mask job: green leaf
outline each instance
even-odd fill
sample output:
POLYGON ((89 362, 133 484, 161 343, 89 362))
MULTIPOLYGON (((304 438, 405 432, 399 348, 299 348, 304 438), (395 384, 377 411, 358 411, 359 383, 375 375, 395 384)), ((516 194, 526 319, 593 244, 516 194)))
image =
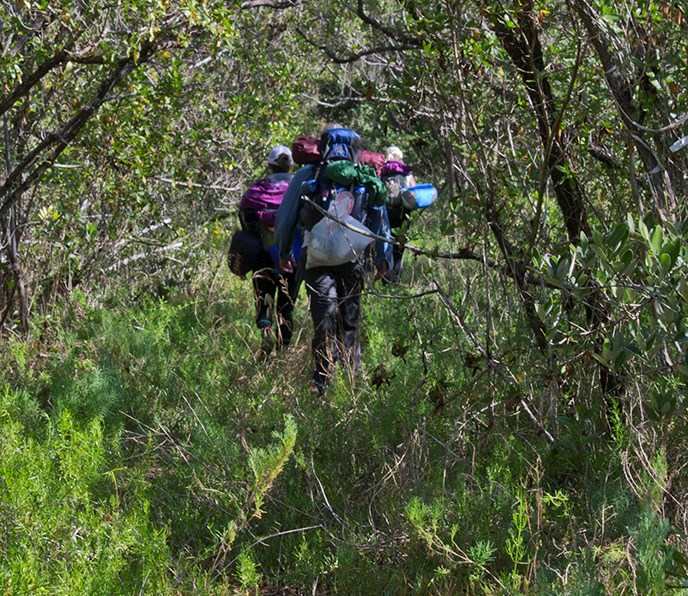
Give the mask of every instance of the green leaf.
POLYGON ((586 252, 588 248, 589 242, 587 235, 583 232, 580 233, 579 242, 579 247, 583 250, 584 254, 586 252))
POLYGON ((568 274, 570 268, 572 264, 570 260, 566 258, 562 258, 559 262, 556 268, 556 279, 563 280, 568 274))
POLYGON ((634 259, 634 255, 633 251, 629 248, 624 251, 620 258, 620 261, 626 266, 628 266, 634 259))
POLYGON ((600 354, 600 353, 593 352, 592 357, 600 363, 609 368, 610 368, 610 361, 608 357, 607 358, 608 354, 604 353, 600 354))
POLYGON ((661 226, 656 225, 653 231, 650 243, 650 247, 653 253, 657 254, 660 252, 663 242, 663 232, 661 226))
POLYGON ((678 259, 682 247, 684 243, 683 239, 677 238, 672 241, 665 244, 662 248, 662 254, 665 254, 669 256, 671 260, 671 266, 673 267, 678 259))
POLYGON ((632 354, 638 356, 642 356, 643 355, 640 349, 634 344, 627 344, 626 346, 626 350, 632 354))
POLYGON ((639 229, 639 231, 643 239, 648 243, 650 243, 650 235, 649 230, 647 226, 644 221, 640 220, 638 225, 639 229))
POLYGON ((607 245, 613 250, 617 248, 617 246, 628 238, 629 232, 629 228, 627 223, 620 223, 615 227, 610 236, 607 245))
POLYGON ((613 363, 613 369, 618 370, 622 368, 624 364, 629 360, 630 353, 624 349, 615 355, 613 363))
POLYGON ((672 268, 673 264, 672 259, 670 255, 666 253, 659 254, 659 260, 662 271, 665 276, 672 268))

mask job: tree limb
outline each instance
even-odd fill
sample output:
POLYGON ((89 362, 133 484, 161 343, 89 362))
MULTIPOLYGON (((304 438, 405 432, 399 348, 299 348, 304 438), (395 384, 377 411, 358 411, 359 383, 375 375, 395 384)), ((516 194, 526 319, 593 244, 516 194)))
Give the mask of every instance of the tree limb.
POLYGON ((136 68, 147 61, 159 50, 176 44, 177 37, 169 33, 143 43, 138 56, 129 56, 119 59, 114 67, 85 107, 75 114, 70 120, 39 143, 13 170, 7 177, 0 189, 0 217, 5 215, 18 197, 35 183, 56 160, 108 98, 112 89, 136 68), (48 153, 43 160, 38 163, 43 153, 48 153))

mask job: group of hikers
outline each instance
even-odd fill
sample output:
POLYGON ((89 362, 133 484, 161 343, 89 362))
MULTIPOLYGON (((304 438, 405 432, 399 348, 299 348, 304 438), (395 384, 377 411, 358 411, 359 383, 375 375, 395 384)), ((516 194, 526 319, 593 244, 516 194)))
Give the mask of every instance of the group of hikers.
POLYGON ((256 322, 261 334, 259 357, 264 358, 274 350, 287 347, 292 339, 294 306, 301 283, 305 283, 313 326, 312 352, 313 362, 313 390, 322 396, 331 382, 336 363, 343 362, 354 371, 360 367, 361 353, 359 330, 362 292, 366 273, 374 270, 376 278, 388 283, 400 281, 404 242, 394 242, 398 234, 408 229, 410 212, 431 203, 438 196, 432 185, 417 185, 410 166, 403 162, 403 152, 396 146, 390 147, 382 154, 364 151, 359 133, 339 125, 331 124, 324 127, 319 138, 304 136, 295 140, 291 148, 280 144, 270 150, 267 160, 268 176, 251 184, 242 197, 239 206, 240 229, 233 236, 229 252, 229 263, 231 271, 243 277, 251 270, 256 308, 256 322), (291 173, 296 163, 300 166, 296 173, 291 173))

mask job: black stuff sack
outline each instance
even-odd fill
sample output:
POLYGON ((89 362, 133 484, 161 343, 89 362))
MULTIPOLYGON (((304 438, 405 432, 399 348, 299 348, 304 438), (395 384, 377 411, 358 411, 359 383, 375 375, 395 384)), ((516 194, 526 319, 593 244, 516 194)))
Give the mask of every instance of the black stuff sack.
POLYGON ((228 263, 231 272, 245 280, 247 274, 253 270, 255 264, 259 260, 262 247, 260 236, 258 234, 244 230, 239 230, 234 233, 231 240, 228 256, 228 263))

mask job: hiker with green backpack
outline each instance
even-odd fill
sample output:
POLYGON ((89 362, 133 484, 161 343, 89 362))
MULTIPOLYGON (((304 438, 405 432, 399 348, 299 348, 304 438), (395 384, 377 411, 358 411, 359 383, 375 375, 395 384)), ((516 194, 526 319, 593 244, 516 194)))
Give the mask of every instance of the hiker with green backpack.
POLYGON ((331 381, 336 363, 341 362, 349 366, 351 371, 359 369, 361 356, 360 339, 360 311, 365 269, 365 259, 374 243, 373 260, 379 270, 386 270, 391 263, 390 230, 386 212, 387 191, 373 167, 360 164, 361 138, 355 131, 336 125, 329 125, 323 130, 312 161, 297 171, 288 188, 277 212, 275 234, 282 268, 289 270, 295 266, 292 248, 294 237, 299 230, 303 231, 303 246, 300 263, 302 278, 306 285, 314 331, 312 343, 314 389, 322 396, 331 381))

